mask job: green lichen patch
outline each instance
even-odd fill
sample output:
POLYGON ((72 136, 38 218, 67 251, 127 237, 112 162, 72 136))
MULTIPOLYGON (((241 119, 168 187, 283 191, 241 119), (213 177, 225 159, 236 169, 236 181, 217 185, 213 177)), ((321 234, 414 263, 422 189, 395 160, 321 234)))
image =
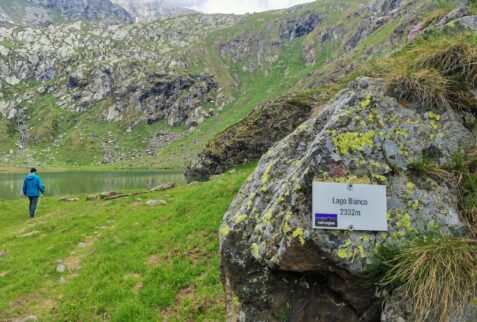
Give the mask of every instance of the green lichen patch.
POLYGON ((336 148, 341 155, 347 155, 351 153, 358 152, 364 152, 367 147, 371 149, 374 147, 374 139, 377 133, 373 130, 363 133, 359 132, 346 132, 337 134, 336 132, 332 134, 334 144, 336 148))
POLYGON ((303 237, 303 232, 304 234, 303 228, 299 227, 301 228, 297 228, 292 234, 293 239, 294 238, 298 238, 301 244, 304 245, 305 243, 305 241, 303 237))

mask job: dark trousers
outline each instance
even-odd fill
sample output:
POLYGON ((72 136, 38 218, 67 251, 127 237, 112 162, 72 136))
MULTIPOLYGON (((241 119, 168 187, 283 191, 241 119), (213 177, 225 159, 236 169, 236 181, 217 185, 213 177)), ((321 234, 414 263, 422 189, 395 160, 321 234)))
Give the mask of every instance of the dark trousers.
POLYGON ((28 197, 30 202, 29 204, 29 208, 30 218, 34 218, 35 216, 36 209, 38 204, 38 201, 39 197, 28 197))

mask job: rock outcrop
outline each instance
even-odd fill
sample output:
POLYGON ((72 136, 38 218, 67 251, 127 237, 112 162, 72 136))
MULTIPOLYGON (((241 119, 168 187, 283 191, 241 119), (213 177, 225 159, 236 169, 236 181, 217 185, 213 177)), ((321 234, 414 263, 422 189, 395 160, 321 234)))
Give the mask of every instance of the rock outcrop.
POLYGON ((115 23, 130 23, 134 22, 134 18, 123 8, 114 4, 109 0, 28 0, 31 2, 43 6, 43 7, 57 9, 67 17, 71 19, 77 19, 84 18, 91 21, 100 20, 104 22, 115 23))
POLYGON ((185 14, 194 13, 195 11, 175 5, 174 1, 160 0, 144 0, 140 1, 134 0, 110 0, 114 3, 124 8, 137 21, 143 21, 154 20, 172 16, 185 14))
POLYGON ((290 133, 310 116, 311 109, 310 105, 297 99, 292 99, 282 98, 274 102, 267 102, 258 106, 248 117, 217 135, 208 143, 206 147, 194 161, 186 170, 186 176, 191 180, 202 180, 207 179, 212 175, 219 174, 237 165, 259 159, 270 147, 290 133))
POLYGON ((395 99, 386 95, 381 80, 361 78, 352 83, 335 97, 319 115, 304 123, 264 155, 255 171, 245 183, 225 215, 220 231, 220 248, 222 268, 222 279, 227 299, 227 321, 376 321, 381 319, 381 301, 366 281, 364 273, 370 262, 373 251, 380 243, 398 243, 410 233, 430 228, 439 230, 444 234, 460 235, 466 233, 466 227, 460 220, 455 187, 448 185, 438 178, 421 174, 411 170, 413 164, 420 161, 424 155, 431 156, 441 165, 446 163, 455 152, 475 147, 475 137, 462 123, 460 116, 451 111, 438 114, 430 110, 419 111, 401 106, 395 99), (387 186, 388 232, 375 233, 371 232, 318 230, 311 229, 312 183, 315 179, 320 181, 382 184, 387 186))

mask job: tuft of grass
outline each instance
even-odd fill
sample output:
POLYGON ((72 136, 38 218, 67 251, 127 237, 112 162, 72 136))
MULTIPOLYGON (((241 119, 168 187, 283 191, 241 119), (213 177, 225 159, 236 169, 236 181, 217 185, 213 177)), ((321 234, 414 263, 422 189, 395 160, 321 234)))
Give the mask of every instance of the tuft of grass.
POLYGON ((387 61, 383 63, 379 70, 386 75, 386 81, 388 93, 400 100, 414 103, 421 108, 442 110, 452 108, 457 111, 467 110, 473 112, 477 111, 477 101, 469 89, 474 87, 477 83, 477 44, 474 37, 466 34, 462 34, 455 37, 436 35, 418 39, 413 43, 387 61))
POLYGON ((419 174, 431 175, 436 176, 443 179, 448 182, 452 181, 454 177, 450 172, 446 170, 441 168, 437 163, 435 157, 427 155, 423 155, 421 159, 414 163, 410 165, 410 169, 414 171, 419 174))
POLYGON ((459 38, 452 39, 444 38, 440 43, 434 43, 430 46, 418 46, 413 49, 415 55, 417 56, 415 64, 424 66, 428 68, 434 68, 446 75, 451 75, 462 70, 464 62, 468 49, 467 45, 464 37, 457 37, 459 38))
POLYGON ((450 11, 450 9, 448 8, 438 8, 428 13, 425 17, 425 18, 423 22, 423 29, 432 24, 439 21, 442 18, 447 15, 450 11))
POLYGON ((449 91, 449 81, 444 77, 435 69, 424 69, 414 73, 412 73, 407 70, 395 73, 387 78, 386 82, 388 91, 389 94, 401 101, 408 101, 416 103, 420 106, 424 106, 429 107, 434 106, 446 109, 450 107, 450 102, 447 94, 449 91))
POLYGON ((447 180, 452 185, 457 187, 459 198, 459 205, 461 213, 461 218, 466 224, 470 230, 473 237, 477 240, 477 149, 467 154, 461 153, 456 153, 451 159, 451 160, 444 170, 451 174, 452 181, 447 180))
POLYGON ((472 239, 449 237, 442 236, 436 233, 425 233, 414 236, 400 245, 383 245, 378 248, 375 257, 375 262, 369 273, 381 289, 401 290, 405 297, 411 299, 414 306, 414 321, 424 321, 428 318, 437 315, 440 322, 448 321, 448 317, 454 313, 461 315, 465 307, 477 294, 477 286, 475 282, 477 278, 477 241, 472 239))

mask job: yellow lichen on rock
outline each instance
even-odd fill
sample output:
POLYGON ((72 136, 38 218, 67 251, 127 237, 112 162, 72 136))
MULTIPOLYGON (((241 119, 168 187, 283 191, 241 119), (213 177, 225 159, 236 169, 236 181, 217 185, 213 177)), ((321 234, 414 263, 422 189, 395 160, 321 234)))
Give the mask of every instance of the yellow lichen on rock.
POLYGON ((225 237, 229 234, 230 230, 230 227, 227 225, 226 225, 222 227, 219 232, 221 237, 225 237))
POLYGON ((327 180, 331 182, 339 183, 343 183, 362 184, 372 184, 372 181, 367 177, 347 176, 345 177, 338 177, 328 178, 327 180))
POLYGON ((242 223, 244 221, 249 217, 248 214, 244 214, 240 215, 237 215, 233 218, 235 218, 235 223, 238 224, 242 223))
POLYGON ((293 238, 298 238, 301 244, 304 245, 305 243, 305 241, 303 237, 303 232, 304 234, 303 228, 300 227, 295 230, 292 235, 293 238))
POLYGON ((338 249, 337 254, 341 259, 348 259, 352 257, 353 257, 354 253, 349 249, 345 249, 341 248, 343 249, 338 249))
POLYGON ((251 248, 252 256, 256 258, 256 259, 260 259, 259 248, 259 247, 257 243, 253 243, 251 246, 251 248))
POLYGON ((266 168, 262 176, 262 177, 261 181, 263 186, 267 185, 269 181, 269 176, 273 166, 273 164, 269 164, 266 168))
POLYGON ((408 182, 406 185, 406 187, 409 193, 412 194, 414 191, 416 187, 417 186, 413 183, 412 182, 408 182))
POLYGON ((363 152, 366 147, 373 148, 374 146, 374 138, 376 134, 375 130, 371 130, 365 133, 357 132, 347 132, 334 135, 333 142, 340 154, 345 155, 349 154, 351 152, 363 152))
POLYGON ((272 216, 273 213, 271 209, 269 209, 265 214, 263 217, 263 223, 267 225, 270 224, 270 223, 272 216))

